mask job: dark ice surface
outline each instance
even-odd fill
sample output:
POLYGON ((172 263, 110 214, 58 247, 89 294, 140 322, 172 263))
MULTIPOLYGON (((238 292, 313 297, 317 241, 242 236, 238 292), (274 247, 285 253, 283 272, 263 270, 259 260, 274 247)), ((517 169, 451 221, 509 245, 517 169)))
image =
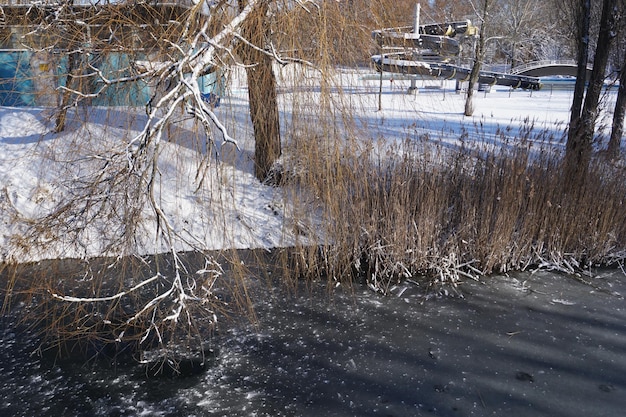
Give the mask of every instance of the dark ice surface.
POLYGON ((601 270, 586 284, 567 276, 545 272, 512 274, 485 278, 482 283, 467 281, 460 286, 465 298, 426 298, 421 287, 409 284, 396 287, 392 296, 382 297, 364 288, 334 294, 300 291, 296 297, 259 287, 256 309, 259 321, 258 325, 226 323, 212 342, 219 353, 217 360, 204 374, 186 378, 147 379, 138 368, 115 368, 38 355, 36 338, 7 316, 0 323, 1 346, 0 353, 0 416, 389 416, 621 416, 626 412, 626 277, 620 270, 601 270))

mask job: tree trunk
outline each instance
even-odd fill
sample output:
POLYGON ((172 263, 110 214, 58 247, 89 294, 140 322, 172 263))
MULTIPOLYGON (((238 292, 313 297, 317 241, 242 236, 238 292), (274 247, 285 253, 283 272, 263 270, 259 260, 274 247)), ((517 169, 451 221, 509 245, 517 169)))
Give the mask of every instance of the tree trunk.
POLYGON ((587 69, 589 50, 589 36, 590 28, 591 6, 590 0, 580 0, 578 7, 577 18, 578 19, 577 60, 578 68, 571 110, 568 137, 568 142, 574 140, 573 136, 577 130, 581 114, 583 101, 585 94, 585 89, 587 74, 587 69))
POLYGON ((474 105, 473 101, 474 91, 474 87, 479 79, 479 75, 481 67, 482 55, 481 46, 482 40, 479 40, 475 50, 476 55, 474 61, 469 77, 467 89, 464 116, 472 116, 474 112, 474 105))
MULTIPOLYGON (((243 62, 247 65, 246 69, 251 118, 255 140, 255 176, 261 181, 267 180, 274 164, 281 154, 280 125, 276 87, 276 80, 272 65, 273 59, 263 52, 248 44, 240 42, 238 49, 243 62)), ((242 36, 258 48, 265 49, 269 35, 269 26, 266 18, 268 10, 268 1, 259 2, 259 7, 250 15, 243 27, 242 36)), ((240 9, 244 8, 247 0, 239 0, 240 9)))
POLYGON ((488 27, 487 19, 489 10, 490 0, 483 0, 483 7, 481 11, 483 15, 480 32, 475 49, 475 56, 468 83, 464 115, 467 116, 472 116, 474 112, 474 104, 473 100, 474 92, 474 87, 478 81, 482 63, 484 57, 485 39, 487 35, 487 25, 488 27))
POLYGON ((578 186, 586 176, 592 152, 592 144, 595 131, 595 125, 597 117, 599 101, 604 82, 606 68, 611 48, 611 44, 615 37, 615 9, 618 0, 604 0, 600 25, 600 30, 593 65, 593 69, 587 90, 580 118, 576 126, 570 126, 570 132, 566 146, 565 169, 566 180, 574 187, 578 186))
POLYGON ((516 56, 517 48, 517 42, 513 41, 512 43, 511 52, 511 70, 513 70, 516 66, 517 68, 517 54, 516 56))
POLYGON ((626 112, 626 57, 621 69, 618 94, 613 116, 612 129, 607 151, 607 155, 609 159, 615 159, 619 158, 620 151, 620 147, 624 129, 624 120, 626 112))
POLYGON ((255 138, 255 176, 262 181, 268 178, 274 164, 281 154, 280 126, 277 99, 275 76, 272 67, 272 60, 267 56, 263 56, 256 67, 248 67, 247 71, 249 95, 250 112, 255 138))
POLYGON ((55 132, 60 133, 65 129, 68 107, 73 94, 69 89, 75 88, 74 84, 75 78, 75 73, 80 65, 81 56, 80 55, 80 46, 83 40, 83 31, 79 29, 71 13, 71 8, 74 4, 74 0, 68 0, 64 3, 70 8, 68 12, 65 8, 61 8, 62 12, 62 16, 67 23, 65 32, 62 35, 68 43, 67 47, 70 52, 66 55, 68 59, 65 80, 65 86, 67 89, 63 91, 61 98, 61 104, 55 119, 55 132))
POLYGON ((74 72, 77 66, 77 61, 78 57, 76 52, 73 52, 68 55, 68 62, 67 73, 65 79, 65 85, 67 89, 63 91, 60 108, 56 116, 55 125, 55 133, 61 133, 65 128, 68 108, 72 93, 69 89, 73 88, 74 72))

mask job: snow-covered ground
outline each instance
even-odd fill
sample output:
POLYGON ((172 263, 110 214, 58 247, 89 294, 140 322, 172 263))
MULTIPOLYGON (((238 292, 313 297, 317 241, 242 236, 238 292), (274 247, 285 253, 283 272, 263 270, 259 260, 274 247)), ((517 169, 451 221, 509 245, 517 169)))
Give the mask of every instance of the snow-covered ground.
MULTIPOLYGON (((174 127, 160 154, 157 193, 159 203, 178 238, 176 244, 178 250, 203 249, 276 247, 293 245, 295 225, 281 189, 260 184, 253 175, 254 144, 249 123, 246 86, 244 79, 235 77, 216 113, 230 129, 230 135, 237 140, 238 147, 217 141, 208 153, 192 122, 187 120, 174 127)), ((123 148, 139 130, 142 116, 123 109, 76 109, 64 133, 51 133, 54 123, 50 109, 0 108, 0 259, 28 260, 61 257, 80 257, 102 255, 106 250, 106 239, 115 239, 120 232, 110 219, 97 219, 88 225, 76 242, 73 236, 60 236, 57 243, 46 245, 46 236, 39 236, 44 249, 29 253, 21 250, 30 244, 20 239, 27 222, 50 210, 62 199, 72 199, 76 187, 103 164, 103 156, 123 148)), ((463 117, 464 95, 455 93, 453 81, 418 81, 419 94, 407 95, 409 81, 385 79, 379 96, 379 82, 374 74, 345 72, 338 75, 338 84, 332 87, 339 102, 357 117, 362 138, 395 141, 426 134, 454 147, 463 139, 500 142, 503 132, 512 137, 529 125, 547 132, 556 139, 561 138, 567 123, 572 96, 571 91, 514 91, 496 86, 490 93, 477 92, 475 116, 463 117)), ((144 218, 134 250, 140 253, 153 253, 168 250, 162 241, 157 239, 153 213, 144 207, 144 218)), ((280 88, 281 112, 287 121, 296 92, 287 85, 280 88)), ((320 91, 313 79, 309 86, 296 94, 306 94, 310 104, 322 99, 320 91)), ((615 91, 604 95, 605 106, 611 110, 615 97, 615 91)), ((610 112, 600 121, 599 126, 606 126, 610 112)), ((289 76, 279 73, 279 82, 289 76)))
MULTIPOLYGON (((92 172, 102 165, 94 156, 106 154, 109 149, 117 149, 131 136, 125 129, 105 127, 96 122, 89 122, 82 126, 71 124, 63 134, 50 133, 50 122, 46 121, 45 111, 29 109, 1 108, 0 115, 0 181, 2 185, 0 201, 2 208, 0 224, 0 259, 19 255, 6 251, 12 247, 8 242, 23 230, 22 220, 34 219, 40 214, 50 209, 63 198, 72 198, 72 186, 77 186, 92 172)), ((165 143, 161 152, 159 194, 161 206, 175 230, 183 237, 193 240, 200 248, 217 249, 230 245, 237 247, 279 246, 288 243, 282 240, 283 221, 278 190, 260 184, 251 173, 227 164, 209 164, 205 168, 198 166, 204 161, 196 150, 172 143, 165 143), (197 170, 204 170, 207 177, 201 185, 196 176, 197 170)), ((96 222, 77 245, 62 241, 42 253, 29 254, 35 258, 93 256, 101 254, 107 225, 104 219, 100 225, 96 222)), ((153 217, 146 209, 145 233, 140 233, 139 252, 147 253, 168 250, 156 240, 155 227, 150 224, 153 217)))

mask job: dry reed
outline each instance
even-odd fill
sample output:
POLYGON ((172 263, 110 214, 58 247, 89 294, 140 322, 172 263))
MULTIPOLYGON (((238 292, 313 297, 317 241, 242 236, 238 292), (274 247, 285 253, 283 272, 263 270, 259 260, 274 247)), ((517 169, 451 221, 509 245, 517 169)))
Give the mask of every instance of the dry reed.
POLYGON ((524 137, 515 137, 496 149, 474 145, 450 151, 431 139, 419 141, 408 139, 382 158, 379 151, 357 152, 351 146, 332 154, 320 154, 314 145, 315 137, 298 140, 299 170, 307 172, 297 179, 323 200, 326 228, 322 234, 331 244, 321 244, 320 259, 306 265, 324 265, 318 270, 303 271, 311 276, 323 274, 330 280, 364 279, 371 288, 386 293, 394 285, 407 278, 447 292, 454 288, 459 279, 532 268, 547 268, 575 274, 595 266, 613 264, 625 255, 626 219, 625 203, 626 185, 623 168, 607 165, 600 159, 594 161, 586 182, 573 191, 565 188, 561 173, 561 157, 558 144, 551 142, 529 128, 520 130, 524 137))

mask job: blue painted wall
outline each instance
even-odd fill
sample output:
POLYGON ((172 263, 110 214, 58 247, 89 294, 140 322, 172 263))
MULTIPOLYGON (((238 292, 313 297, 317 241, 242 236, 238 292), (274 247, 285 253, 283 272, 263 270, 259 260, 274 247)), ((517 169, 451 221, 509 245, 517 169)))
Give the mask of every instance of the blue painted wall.
MULTIPOLYGON (((109 86, 104 93, 92 101, 92 105, 97 106, 144 106, 150 98, 150 89, 146 82, 142 81, 125 83, 109 86)), ((127 70, 130 66, 130 60, 128 54, 115 52, 110 52, 103 58, 96 58, 92 64, 96 67, 101 70, 105 78, 113 78, 126 77, 132 74, 127 70)), ((97 81, 94 86, 94 91, 99 90, 102 86, 102 81, 97 81)))
POLYGON ((34 84, 30 75, 30 53, 25 51, 6 51, 0 53, 0 106, 35 106, 34 84))
MULTIPOLYGON (((49 97, 56 94, 53 90, 58 86, 64 85, 66 79, 65 75, 67 71, 67 57, 56 56, 56 62, 49 62, 31 67, 33 53, 28 51, 0 51, 0 106, 39 106, 54 105, 55 97, 49 97), (44 72, 50 83, 46 91, 37 91, 37 82, 44 72)), ((149 85, 143 81, 138 81, 109 86, 100 96, 91 99, 90 104, 94 106, 144 106, 150 98, 151 94, 149 85)), ((112 79, 132 75, 129 71, 131 60, 128 54, 119 52, 111 52, 102 57, 95 54, 88 56, 91 64, 102 71, 104 77, 112 79)), ((199 81, 200 89, 206 101, 215 106, 219 105, 219 98, 223 95, 225 88, 225 78, 222 72, 214 72, 201 77, 199 81)), ((103 85, 102 80, 94 80, 87 86, 83 86, 83 91, 95 92, 101 89, 103 85)))

